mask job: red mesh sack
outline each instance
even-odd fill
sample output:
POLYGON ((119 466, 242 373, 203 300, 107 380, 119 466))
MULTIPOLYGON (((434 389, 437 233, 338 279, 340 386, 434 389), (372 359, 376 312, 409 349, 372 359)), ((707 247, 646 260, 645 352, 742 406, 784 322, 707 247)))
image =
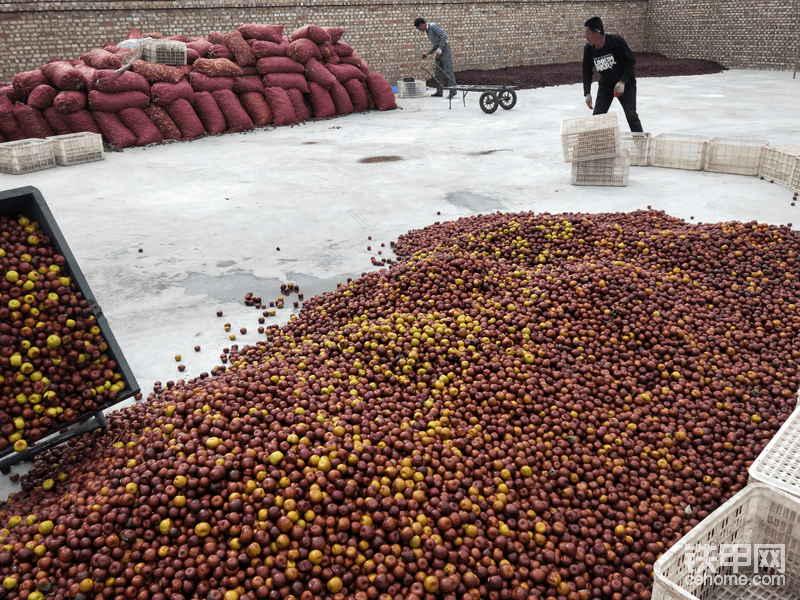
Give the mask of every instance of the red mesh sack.
POLYGON ((187 51, 190 49, 196 51, 200 57, 206 57, 208 49, 213 45, 208 39, 202 38, 201 39, 188 43, 187 44, 187 51))
POLYGON ((232 60, 234 59, 234 56, 230 49, 224 44, 215 44, 209 47, 206 53, 206 57, 211 59, 218 58, 232 60))
POLYGON ((122 67, 122 62, 118 56, 102 49, 95 49, 81 55, 81 60, 90 66, 96 69, 117 69, 122 67))
POLYGON ((242 94, 248 92, 255 92, 263 95, 264 85, 260 77, 256 76, 247 76, 245 77, 239 77, 233 78, 233 84, 232 91, 237 94, 242 94))
POLYGON ((272 123, 276 126, 294 124, 297 120, 292 103, 286 91, 279 87, 269 87, 265 89, 265 98, 273 116, 272 123))
POLYGON ((84 132, 91 132, 101 134, 102 132, 91 113, 85 109, 63 115, 64 119, 70 127, 71 132, 75 133, 84 132))
POLYGON ((254 125, 252 120, 243 106, 236 94, 231 91, 225 90, 222 90, 211 93, 224 116, 227 124, 227 131, 231 133, 239 132, 253 129, 254 125))
POLYGON ((19 100, 23 100, 23 95, 20 89, 11 84, 4 84, 0 86, 0 98, 8 98, 12 102, 19 100))
POLYGON ((72 133, 72 132, 63 114, 58 111, 54 106, 49 106, 42 111, 42 115, 48 124, 57 135, 62 135, 72 133))
POLYGON ((266 41, 280 43, 282 39, 282 35, 284 26, 280 25, 256 24, 239 24, 237 29, 245 39, 253 39, 261 41, 266 41))
POLYGON ((363 61, 356 51, 354 51, 348 55, 341 58, 341 63, 346 64, 350 64, 355 66, 361 69, 363 61))
POLYGON ((207 38, 210 43, 214 45, 224 45, 224 34, 217 32, 212 32, 208 34, 207 38))
POLYGON ((337 64, 341 63, 341 58, 334 52, 326 59, 324 60, 325 64, 337 64))
POLYGON ((147 80, 150 85, 161 82, 177 83, 185 77, 185 72, 177 67, 152 63, 140 60, 137 60, 132 63, 132 71, 140 74, 147 80))
POLYGON ((396 109, 397 107, 395 96, 392 87, 386 79, 381 75, 377 73, 372 73, 365 78, 370 92, 375 102, 377 109, 382 111, 387 110, 396 109))
POLYGON ((289 43, 284 41, 279 43, 268 41, 255 40, 252 45, 251 48, 254 54, 258 58, 262 58, 272 56, 287 56, 287 51, 289 47, 289 43))
POLYGON ((261 74, 276 73, 305 73, 306 69, 301 63, 287 56, 276 57, 267 57, 259 59, 257 65, 258 72, 261 74))
POLYGON ((149 38, 147 37, 154 39, 164 39, 164 37, 161 33, 155 32, 147 32, 149 33, 142 34, 142 38, 149 38))
POLYGON ((257 60, 250 47, 243 37, 241 32, 237 30, 229 33, 225 35, 225 43, 233 54, 236 63, 242 66, 251 66, 255 65, 257 60))
POLYGON ((87 95, 85 92, 77 91, 63 92, 58 93, 53 102, 53 106, 63 114, 66 114, 85 109, 87 101, 87 95))
POLYGON ((105 140, 109 143, 119 148, 131 147, 136 145, 137 139, 135 135, 124 125, 118 115, 112 112, 94 111, 93 116, 105 140))
POLYGON ((14 115, 19 126, 26 138, 44 138, 54 135, 54 132, 42 115, 41 111, 21 102, 16 102, 13 107, 14 115))
POLYGON ((369 105, 367 93, 362 82, 357 79, 350 79, 342 84, 351 99, 354 111, 361 112, 368 110, 369 105))
POLYGON ((196 138, 201 136, 206 132, 197 114, 187 100, 180 98, 173 103, 165 107, 165 109, 170 117, 175 123, 179 129, 183 139, 187 140, 196 138))
POLYGON ((12 80, 12 85, 21 92, 23 97, 27 97, 33 89, 39 85, 51 83, 40 69, 35 70, 29 71, 16 74, 12 80))
POLYGON ((14 108, 9 101, 4 100, 0 102, 0 131, 7 141, 15 141, 25 139, 25 134, 16 119, 14 108))
POLYGON ((110 92, 138 91, 150 96, 150 85, 142 74, 131 71, 127 71, 117 74, 112 70, 95 70, 94 75, 93 88, 102 92, 110 92))
POLYGON ((273 73, 263 76, 263 82, 266 87, 279 87, 285 89, 295 88, 300 90, 305 93, 308 93, 308 81, 304 75, 297 73, 273 73))
POLYGON ((336 78, 331 72, 326 69, 324 65, 315 59, 312 58, 305 63, 306 69, 306 79, 310 82, 314 82, 329 90, 337 83, 338 83, 336 78))
POLYGON ((149 117, 152 122, 158 129, 164 139, 168 139, 181 140, 181 133, 177 126, 169 116, 164 108, 150 103, 144 110, 145 114, 149 117))
POLYGON ((43 110, 53 106, 53 101, 58 94, 58 90, 49 85, 40 85, 33 89, 29 95, 27 101, 29 105, 39 110, 43 110))
POLYGON ((211 92, 224 89, 232 90, 234 78, 230 77, 210 77, 194 71, 190 76, 191 87, 197 92, 211 92))
POLYGON ((210 92, 205 91, 197 93, 194 108, 209 135, 217 135, 225 132, 227 127, 225 118, 216 101, 210 92))
POLYGON ((325 30, 329 34, 331 43, 337 43, 341 39, 345 32, 345 30, 341 28, 337 27, 326 27, 325 30))
POLYGON ((208 58, 201 58, 196 60, 193 66, 195 71, 211 77, 230 77, 243 76, 243 72, 239 66, 227 59, 221 58, 210 59, 208 58))
POLYGON ((348 56, 352 54, 354 50, 349 44, 342 42, 337 42, 332 44, 332 47, 335 53, 340 57, 344 57, 348 56))
POLYGON ((101 92, 97 90, 91 90, 88 97, 90 106, 93 111, 110 112, 117 112, 125 108, 135 107, 142 109, 149 103, 150 99, 146 94, 136 91, 117 92, 111 93, 101 92))
POLYGON ((77 64, 73 65, 75 69, 79 71, 82 75, 85 83, 85 89, 87 92, 93 90, 95 85, 94 80, 96 76, 97 70, 81 61, 77 61, 77 64))
POLYGON ((326 64, 325 67, 336 78, 338 82, 343 83, 354 78, 365 80, 365 76, 362 71, 353 65, 345 64, 326 64))
POLYGON ((329 91, 331 97, 334 104, 337 115, 343 116, 351 113, 354 111, 354 107, 348 93, 341 83, 336 83, 329 91))
POLYGON ((70 62, 64 61, 54 61, 46 64, 41 67, 42 72, 59 90, 77 90, 85 88, 86 82, 82 73, 73 66, 70 62))
POLYGON ((139 29, 137 28, 132 28, 134 29, 130 30, 125 39, 127 40, 132 39, 141 39, 141 34, 139 29))
POLYGON ((256 127, 263 127, 272 121, 272 115, 263 93, 253 92, 246 92, 239 95, 239 99, 246 112, 256 127))
POLYGON ((294 88, 286 90, 286 92, 290 100, 293 107, 296 119, 299 122, 307 120, 311 118, 309 109, 304 99, 304 94, 299 90, 294 88))
POLYGON ((165 82, 160 82, 152 85, 150 94, 152 102, 159 105, 164 106, 172 103, 179 98, 183 98, 193 104, 195 97, 195 92, 191 84, 185 78, 178 83, 174 84, 165 82))
POLYGON ((143 110, 138 108, 129 108, 119 111, 118 115, 123 124, 136 136, 136 146, 142 146, 154 143, 163 142, 164 138, 160 131, 143 110))
POLYGON ((320 44, 327 41, 330 42, 331 38, 330 34, 322 27, 314 25, 307 25, 292 32, 289 38, 293 41, 300 38, 306 38, 311 40, 315 44, 320 44))
POLYGON ((178 41, 186 43, 188 41, 187 40, 186 36, 182 35, 175 35, 167 38, 167 40, 169 40, 178 41))
POLYGON ((306 38, 299 38, 290 43, 287 49, 287 55, 301 63, 305 63, 312 58, 321 59, 321 54, 318 46, 313 42, 306 38))
POLYGON ((109 49, 108 51, 114 54, 125 64, 131 56, 136 52, 135 49, 131 48, 118 47, 114 49, 109 49))
POLYGON ((186 57, 187 64, 192 65, 197 59, 202 56, 196 51, 188 47, 186 51, 187 55, 187 59, 186 57))
POLYGON ((327 89, 314 82, 309 82, 309 98, 312 108, 314 118, 319 119, 333 117, 336 113, 336 109, 330 94, 327 89))
POLYGON ((255 66, 248 66, 246 67, 241 67, 243 75, 244 76, 256 76, 260 74, 255 66))
POLYGON ((325 42, 317 45, 321 56, 323 61, 327 61, 334 53, 331 42, 325 42))

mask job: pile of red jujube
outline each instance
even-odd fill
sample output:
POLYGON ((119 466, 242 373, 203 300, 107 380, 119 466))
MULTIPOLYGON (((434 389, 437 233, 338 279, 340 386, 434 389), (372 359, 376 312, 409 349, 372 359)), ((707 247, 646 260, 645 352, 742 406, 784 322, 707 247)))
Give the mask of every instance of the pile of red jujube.
POLYGON ((56 428, 75 421, 105 404, 115 401, 125 386, 115 360, 108 356, 108 347, 87 300, 75 284, 64 256, 60 255, 36 223, 21 215, 16 218, 0 217, 0 452, 12 447, 19 452, 25 450, 29 441, 36 441, 56 428))
POLYGON ((798 390, 800 238, 788 227, 753 223, 689 224, 654 210, 625 214, 491 214, 440 224, 400 237, 394 248, 402 260, 306 302, 299 315, 282 328, 268 328, 265 342, 230 353, 230 363, 192 380, 160 384, 145 402, 109 415, 109 429, 78 438, 38 459, 19 493, 0 509, 0 576, 8 598, 97 600, 268 599, 400 600, 648 599, 655 559, 747 483, 747 468, 790 413, 798 390))
POLYGON ((389 110, 397 107, 392 86, 379 73, 373 73, 355 49, 341 39, 345 32, 343 28, 306 25, 285 36, 283 25, 241 24, 228 33, 213 32, 206 36, 172 36, 166 39, 160 34, 131 30, 125 43, 110 42, 101 49, 90 50, 77 59, 52 59, 40 68, 16 74, 10 84, 0 85, 0 143, 84 132, 102 134, 106 142, 118 148, 141 146, 171 140, 189 140, 208 135, 249 131, 257 127, 294 124, 311 119, 324 119, 372 109, 389 110))

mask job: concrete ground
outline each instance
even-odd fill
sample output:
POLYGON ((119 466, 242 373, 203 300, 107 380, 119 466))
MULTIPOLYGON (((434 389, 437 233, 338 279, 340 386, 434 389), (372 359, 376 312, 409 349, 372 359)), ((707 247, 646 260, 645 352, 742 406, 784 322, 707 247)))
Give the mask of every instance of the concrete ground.
MULTIPOLYGON (((520 91, 515 108, 484 115, 474 93, 455 99, 450 110, 446 98, 399 99, 400 110, 362 114, 298 125, 109 153, 103 161, 15 176, 0 174, 0 190, 33 185, 41 191, 91 287, 146 398, 156 382, 191 378, 218 365, 223 348, 256 342, 259 310, 243 305, 247 291, 267 301, 278 298, 281 283, 295 282, 307 299, 374 268, 370 258, 393 257, 388 243, 407 231, 442 221, 493 211, 578 212, 631 211, 649 206, 694 222, 750 221, 800 226, 800 205, 793 207, 791 190, 753 177, 650 167, 632 167, 627 188, 571 186, 571 166, 563 161, 560 130, 563 119, 588 116, 580 84, 520 91), (401 161, 362 163, 362 158, 399 155, 401 161), (235 341, 223 329, 230 322, 235 341)), ((800 144, 800 81, 787 72, 737 71, 702 76, 640 79, 638 83, 640 117, 646 132, 748 137, 776 144, 800 144)), ((293 312, 292 297, 266 324, 284 324, 293 312)), ((0 500, 19 488, 0 476, 0 500)), ((614 104, 623 131, 629 130, 618 104, 614 104)))

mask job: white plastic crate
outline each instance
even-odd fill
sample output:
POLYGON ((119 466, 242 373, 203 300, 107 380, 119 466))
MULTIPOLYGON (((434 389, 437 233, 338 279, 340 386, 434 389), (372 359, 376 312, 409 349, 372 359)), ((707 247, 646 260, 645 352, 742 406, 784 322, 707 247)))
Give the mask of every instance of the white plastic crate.
POLYGON ((8 142, 0 144, 0 172, 10 174, 22 174, 50 168, 56 165, 52 142, 46 139, 33 138, 8 142))
POLYGON ((705 136, 680 134, 660 134, 652 138, 650 149, 650 165, 653 166, 691 170, 702 170, 704 163, 704 155, 706 143, 709 138, 705 136))
POLYGON ((773 146, 768 144, 764 150, 758 175, 766 180, 783 185, 788 187, 792 179, 792 176, 795 170, 796 158, 800 153, 800 147, 792 145, 788 146, 773 146))
POLYGON ((631 163, 628 149, 623 148, 620 156, 595 160, 572 162, 572 185, 612 186, 623 187, 627 186, 631 163))
POLYGON ((562 146, 565 162, 572 162, 614 157, 620 155, 621 146, 619 125, 616 113, 607 113, 607 114, 563 120, 561 133, 562 139, 562 146))
POLYGON ((767 144, 767 140, 756 140, 734 137, 714 137, 707 141, 704 163, 704 171, 757 176, 759 169, 764 149, 767 144))
POLYGON ((103 160, 105 157, 104 153, 102 135, 90 132, 76 133, 47 137, 52 142, 56 163, 63 166, 67 166, 94 161, 103 160))
POLYGON ((630 166, 645 166, 649 165, 649 156, 651 141, 651 133, 629 132, 620 132, 622 149, 627 149, 630 154, 630 166))
POLYGON ((787 420, 755 460, 748 470, 750 482, 762 483, 781 490, 800 498, 800 408, 796 408, 787 420))
POLYGON ((143 59, 147 62, 168 65, 187 65, 187 60, 186 43, 175 40, 168 40, 148 39, 141 44, 143 51, 143 59))
POLYGON ((761 484, 753 484, 746 487, 707 517, 655 562, 652 600, 800 600, 800 499, 761 484), (728 552, 735 549, 742 553, 736 555, 738 566, 728 552), (745 552, 749 553, 749 564, 745 564, 745 552), (719 560, 720 549, 727 558, 719 560))
POLYGON ((791 178, 788 186, 790 190, 796 193, 800 193, 800 156, 795 157, 795 164, 791 178))
POLYGON ((420 80, 419 79, 412 81, 397 81, 398 94, 398 98, 421 98, 425 96, 426 86, 425 80, 420 80))

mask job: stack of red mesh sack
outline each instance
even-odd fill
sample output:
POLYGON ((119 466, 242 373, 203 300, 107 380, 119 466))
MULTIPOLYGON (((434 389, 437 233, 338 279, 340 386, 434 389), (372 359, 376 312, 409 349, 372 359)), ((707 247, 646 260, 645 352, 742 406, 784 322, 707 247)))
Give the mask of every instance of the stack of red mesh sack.
POLYGON ((397 107, 392 87, 382 75, 373 73, 352 47, 341 40, 344 29, 307 25, 285 36, 281 25, 243 24, 227 34, 212 32, 207 37, 163 36, 131 30, 127 39, 148 38, 185 41, 188 65, 172 66, 135 60, 129 70, 116 73, 134 51, 111 42, 100 49, 91 50, 75 60, 51 60, 39 69, 17 74, 9 85, 0 85, 0 142, 88 131, 102 134, 107 142, 119 148, 145 145, 170 140, 189 140, 209 134, 241 132, 268 125, 279 126, 374 109, 389 110, 397 107))

